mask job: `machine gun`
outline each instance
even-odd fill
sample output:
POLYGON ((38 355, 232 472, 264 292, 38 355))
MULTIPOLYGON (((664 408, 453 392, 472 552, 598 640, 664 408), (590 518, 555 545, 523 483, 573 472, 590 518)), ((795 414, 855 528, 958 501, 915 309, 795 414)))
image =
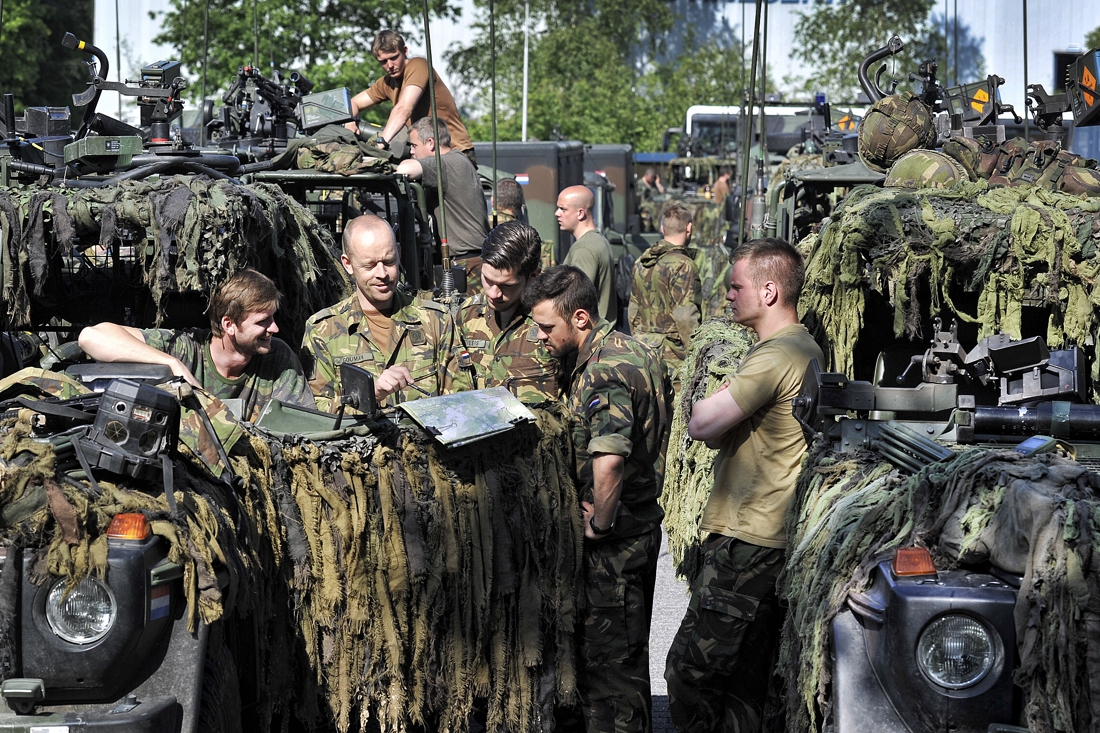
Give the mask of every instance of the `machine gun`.
POLYGON ((350 91, 344 88, 313 93, 314 83, 298 71, 292 72, 285 79, 278 70, 273 72, 274 80, 266 79, 255 66, 243 66, 238 69, 237 77, 222 98, 223 105, 219 116, 207 124, 212 136, 220 145, 250 151, 256 158, 268 158, 285 149, 288 140, 300 132, 309 133, 325 125, 352 122, 350 91))
POLYGON ((808 367, 801 394, 793 400, 794 413, 809 438, 822 433, 841 452, 863 449, 874 449, 903 469, 912 470, 952 455, 941 443, 1017 442, 1029 436, 1044 435, 1069 441, 1100 442, 1100 405, 1085 404, 1087 392, 1086 372, 1083 355, 1077 347, 1051 351, 1039 336, 1013 342, 1005 332, 983 339, 968 353, 959 343, 955 324, 945 332, 936 318, 936 334, 928 350, 912 358, 909 367, 890 384, 881 372, 875 382, 851 380, 839 373, 821 373, 816 361, 808 367), (920 382, 914 387, 896 386, 907 382, 916 369, 920 370, 920 382), (989 398, 989 387, 996 399, 989 398))
POLYGON ((1060 137, 1066 132, 1062 123, 1064 112, 1072 112, 1075 126, 1080 127, 1100 124, 1100 93, 1096 90, 1100 73, 1100 50, 1093 49, 1077 58, 1068 68, 1065 83, 1065 93, 1050 95, 1041 84, 1029 85, 1027 91, 1027 105, 1037 126, 1044 132, 1060 137))

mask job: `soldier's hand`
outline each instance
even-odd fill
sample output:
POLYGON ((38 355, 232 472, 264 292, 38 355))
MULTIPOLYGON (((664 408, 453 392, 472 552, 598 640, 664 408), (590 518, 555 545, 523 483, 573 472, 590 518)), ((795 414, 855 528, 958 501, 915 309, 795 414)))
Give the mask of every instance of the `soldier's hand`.
POLYGON ((375 382, 375 392, 376 400, 381 403, 390 395, 407 387, 414 382, 408 369, 402 365, 397 365, 388 368, 379 375, 375 382))
POLYGON ((357 121, 351 121, 346 123, 345 123, 344 127, 358 136, 359 132, 359 126, 357 121))

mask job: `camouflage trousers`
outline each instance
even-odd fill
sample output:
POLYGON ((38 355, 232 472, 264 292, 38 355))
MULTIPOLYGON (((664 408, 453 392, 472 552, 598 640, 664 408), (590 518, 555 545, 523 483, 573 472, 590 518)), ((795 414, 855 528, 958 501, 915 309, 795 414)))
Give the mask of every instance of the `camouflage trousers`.
POLYGON ((666 665, 670 714, 678 733, 754 733, 760 729, 763 709, 773 668, 773 659, 781 624, 781 615, 775 592, 776 579, 784 564, 785 550, 757 546, 713 533, 705 542, 703 567, 693 586, 689 606, 668 654, 666 665))
POLYGON ((649 733, 652 729, 652 713, 649 668, 649 638, 657 564, 662 532, 659 526, 644 534, 632 537, 585 543, 585 589, 587 604, 582 618, 578 678, 582 717, 586 733, 649 733))

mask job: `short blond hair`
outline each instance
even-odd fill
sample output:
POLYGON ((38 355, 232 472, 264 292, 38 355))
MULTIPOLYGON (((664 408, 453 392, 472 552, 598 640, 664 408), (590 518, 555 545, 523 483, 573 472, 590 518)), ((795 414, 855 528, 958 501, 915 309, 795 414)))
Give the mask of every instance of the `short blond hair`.
POLYGON ((211 298, 209 308, 209 317, 212 333, 217 337, 223 336, 222 317, 228 317, 235 324, 241 324, 249 313, 278 310, 282 297, 275 284, 270 278, 254 269, 247 268, 237 273, 219 287, 211 298))

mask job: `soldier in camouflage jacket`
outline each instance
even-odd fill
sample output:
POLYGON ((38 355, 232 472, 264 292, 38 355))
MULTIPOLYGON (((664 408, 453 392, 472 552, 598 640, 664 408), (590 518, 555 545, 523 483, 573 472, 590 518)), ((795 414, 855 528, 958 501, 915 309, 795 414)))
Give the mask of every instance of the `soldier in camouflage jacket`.
POLYGON ((701 322, 701 287, 697 268, 694 261, 695 251, 688 248, 692 230, 691 213, 679 203, 669 203, 663 211, 661 224, 662 240, 647 250, 635 264, 630 304, 628 309, 631 334, 661 355, 669 372, 674 375, 685 358, 692 332, 701 322))
POLYGON ((587 598, 582 623, 578 683, 582 716, 588 733, 651 731, 651 709, 648 642, 663 512, 657 502, 662 485, 671 410, 671 384, 656 354, 641 342, 613 330, 609 323, 597 317, 598 298, 592 282, 578 268, 567 266, 550 267, 532 281, 523 297, 551 354, 561 359, 574 353, 577 361, 569 382, 567 399, 575 418, 574 435, 578 492, 581 496, 585 538, 585 590, 587 598))
POLYGON ((458 377, 449 390, 504 386, 525 403, 539 403, 558 399, 561 393, 559 364, 537 338, 538 328, 521 302, 522 294, 529 279, 539 270, 541 241, 537 231, 520 221, 509 221, 494 228, 483 244, 482 255, 484 262, 481 273, 483 292, 467 300, 459 310, 456 342, 447 374, 458 377))
POLYGON ((399 249, 389 225, 382 218, 367 214, 352 220, 344 230, 344 252, 340 259, 356 284, 356 292, 349 298, 308 318, 302 346, 302 356, 318 408, 336 412, 342 395, 339 374, 340 364, 354 364, 374 374, 376 398, 380 405, 389 398, 393 403, 442 393, 443 369, 453 344, 454 333, 453 322, 442 305, 402 293, 397 288, 399 249))

